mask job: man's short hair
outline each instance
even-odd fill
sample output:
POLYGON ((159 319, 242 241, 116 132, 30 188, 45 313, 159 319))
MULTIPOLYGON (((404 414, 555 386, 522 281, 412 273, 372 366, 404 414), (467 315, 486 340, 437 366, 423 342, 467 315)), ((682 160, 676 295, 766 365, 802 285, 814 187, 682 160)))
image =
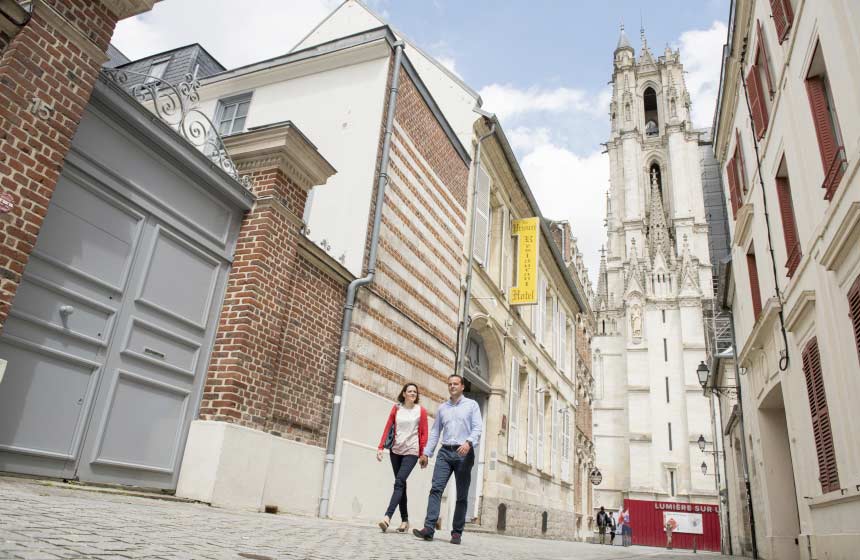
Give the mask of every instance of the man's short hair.
POLYGON ((458 378, 461 385, 464 385, 464 379, 462 375, 456 374, 450 374, 447 379, 449 383, 452 377, 453 378, 458 378))

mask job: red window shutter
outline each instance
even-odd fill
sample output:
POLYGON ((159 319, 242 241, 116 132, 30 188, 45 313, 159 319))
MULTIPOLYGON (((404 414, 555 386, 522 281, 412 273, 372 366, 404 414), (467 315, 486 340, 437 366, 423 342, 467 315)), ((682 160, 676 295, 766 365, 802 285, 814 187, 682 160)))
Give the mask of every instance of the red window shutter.
POLYGON ((824 384, 817 338, 813 338, 807 344, 802 353, 802 364, 807 387, 812 423, 814 440, 819 468, 819 478, 823 493, 839 489, 838 471, 829 415, 829 411, 824 384))
POLYGON ((746 175, 746 169, 743 156, 743 147, 741 138, 737 129, 736 131, 736 142, 735 157, 737 158, 738 170, 738 182, 739 186, 742 190, 738 192, 744 194, 748 191, 748 187, 746 175))
POLYGON ((735 163, 735 159, 734 157, 729 160, 727 167, 727 171, 729 186, 729 191, 732 209, 733 218, 736 218, 736 214, 739 206, 737 183, 737 172, 735 163))
POLYGON ((790 184, 789 180, 784 177, 776 177, 776 187, 780 209, 787 257, 786 267, 788 268, 787 276, 792 277, 796 269, 802 255, 800 247, 792 198, 790 184))
POLYGON ((783 42, 784 38, 787 34, 788 28, 785 11, 783 4, 783 0, 770 0, 773 18, 776 27, 778 40, 781 44, 783 42))
POLYGON ((856 348, 858 352, 858 358, 860 358, 860 276, 858 276, 848 293, 849 315, 853 328, 856 348))
POLYGON ((773 19, 776 27, 778 40, 781 44, 787 36, 793 22, 793 9, 791 5, 791 0, 770 0, 772 11, 773 19))
POLYGON ((757 47, 758 51, 757 55, 756 66, 757 66, 763 69, 766 79, 768 91, 766 92, 771 99, 774 95, 774 89, 770 71, 770 65, 765 45, 762 26, 760 21, 758 21, 758 42, 757 47))
POLYGON ((837 150, 836 140, 828 111, 825 84, 820 76, 806 79, 806 85, 815 129, 818 141, 820 153, 825 174, 827 174, 837 150))
POLYGON ((767 116, 766 107, 763 111, 764 98, 763 100, 761 85, 758 78, 758 68, 753 64, 747 76, 747 85, 749 97, 756 137, 760 139, 764 134, 767 124, 767 116))
POLYGON ((756 263, 756 259, 754 254, 747 254, 747 261, 754 315, 754 320, 757 321, 761 313, 762 308, 759 282, 756 263))

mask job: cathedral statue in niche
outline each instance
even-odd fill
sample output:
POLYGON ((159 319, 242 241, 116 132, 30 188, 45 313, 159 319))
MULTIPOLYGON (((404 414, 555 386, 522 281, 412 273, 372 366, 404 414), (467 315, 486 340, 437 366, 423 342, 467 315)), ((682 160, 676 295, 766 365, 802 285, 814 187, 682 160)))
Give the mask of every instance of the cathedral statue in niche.
POLYGON ((642 324, 641 309, 640 305, 636 304, 632 306, 631 313, 631 333, 634 338, 641 338, 642 334, 642 324))

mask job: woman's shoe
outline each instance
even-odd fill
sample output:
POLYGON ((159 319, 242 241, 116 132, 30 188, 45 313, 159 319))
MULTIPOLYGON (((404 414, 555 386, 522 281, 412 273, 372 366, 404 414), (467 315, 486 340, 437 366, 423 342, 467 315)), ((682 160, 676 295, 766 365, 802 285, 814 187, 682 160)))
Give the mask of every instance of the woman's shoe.
POLYGON ((390 518, 386 516, 385 516, 382 521, 381 520, 378 524, 383 533, 386 532, 389 526, 390 522, 390 518))
POLYGON ((406 532, 409 530, 410 526, 407 520, 406 522, 402 522, 400 526, 396 529, 397 532, 402 533, 406 532))

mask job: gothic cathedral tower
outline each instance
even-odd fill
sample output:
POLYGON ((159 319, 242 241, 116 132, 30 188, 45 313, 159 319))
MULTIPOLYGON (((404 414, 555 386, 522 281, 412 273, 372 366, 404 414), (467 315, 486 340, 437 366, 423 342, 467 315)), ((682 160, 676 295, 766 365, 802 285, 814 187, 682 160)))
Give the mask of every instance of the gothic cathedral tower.
POLYGON ((698 138, 690 119, 690 101, 678 52, 668 48, 656 60, 648 48, 643 31, 638 61, 622 27, 614 58, 610 140, 606 144, 610 162, 610 188, 607 200, 607 243, 601 259, 596 300, 597 332, 593 342, 595 387, 594 434, 598 465, 605 476, 595 492, 595 507, 619 508, 628 499, 715 503, 714 473, 703 474, 700 466, 704 458, 696 442, 701 433, 712 442, 709 402, 697 381, 696 368, 706 357, 703 311, 713 298, 708 246, 708 229, 703 198, 698 138))

